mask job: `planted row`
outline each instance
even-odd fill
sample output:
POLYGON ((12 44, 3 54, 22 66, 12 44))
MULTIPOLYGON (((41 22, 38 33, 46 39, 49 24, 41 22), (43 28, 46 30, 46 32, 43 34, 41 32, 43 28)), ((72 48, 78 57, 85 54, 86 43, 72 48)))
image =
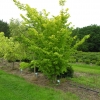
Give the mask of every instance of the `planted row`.
POLYGON ((100 65, 100 52, 83 52, 79 51, 75 53, 71 56, 71 57, 69 61, 69 62, 74 63, 78 62, 79 63, 93 64, 100 65))

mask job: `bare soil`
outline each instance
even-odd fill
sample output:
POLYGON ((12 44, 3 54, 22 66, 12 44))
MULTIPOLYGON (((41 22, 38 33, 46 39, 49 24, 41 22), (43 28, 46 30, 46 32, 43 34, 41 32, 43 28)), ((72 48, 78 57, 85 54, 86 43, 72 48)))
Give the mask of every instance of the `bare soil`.
MULTIPOLYGON (((50 84, 50 82, 42 73, 38 73, 38 76, 37 76, 32 72, 31 72, 28 70, 27 69, 22 71, 22 73, 19 68, 19 63, 16 62, 15 65, 15 67, 12 71, 12 63, 4 62, 0 64, 0 68, 1 70, 5 70, 7 72, 11 74, 14 74, 24 78, 29 82, 33 84, 39 85, 40 86, 53 88, 57 90, 60 90, 66 93, 66 92, 70 92, 76 94, 78 97, 79 95, 80 100, 100 100, 100 91, 99 93, 92 91, 91 91, 87 89, 81 88, 75 85, 74 84, 73 86, 71 81, 66 79, 62 79, 62 81, 58 86, 57 84, 55 85, 50 84), (7 67, 2 67, 2 66, 6 66, 7 67)), ((83 85, 82 87, 84 87, 83 85)))

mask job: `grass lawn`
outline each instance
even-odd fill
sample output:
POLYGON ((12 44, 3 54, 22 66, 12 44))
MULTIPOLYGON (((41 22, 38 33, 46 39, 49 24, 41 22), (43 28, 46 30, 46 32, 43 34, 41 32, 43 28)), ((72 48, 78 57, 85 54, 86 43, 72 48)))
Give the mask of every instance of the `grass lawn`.
POLYGON ((70 64, 72 65, 74 70, 78 72, 83 72, 93 74, 100 74, 100 66, 93 65, 83 64, 70 64))
POLYGON ((96 88, 100 89, 100 66, 91 65, 93 66, 85 64, 72 64, 73 68, 75 72, 75 73, 79 73, 81 74, 77 77, 72 78, 71 80, 78 83, 85 85, 92 88, 96 88))
POLYGON ((33 84, 29 83, 22 78, 18 77, 19 76, 9 74, 1 70, 0 71, 0 100, 79 100, 79 98, 75 95, 71 93, 67 92, 68 93, 62 93, 64 92, 54 90, 50 88, 45 88, 37 86, 33 84))

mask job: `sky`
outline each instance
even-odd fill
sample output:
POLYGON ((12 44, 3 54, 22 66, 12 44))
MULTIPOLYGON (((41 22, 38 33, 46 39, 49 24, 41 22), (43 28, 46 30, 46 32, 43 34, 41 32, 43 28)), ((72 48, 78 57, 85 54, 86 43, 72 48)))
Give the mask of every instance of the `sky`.
MULTIPOLYGON (((65 8, 69 8, 69 11, 68 11, 70 15, 69 22, 72 22, 72 25, 74 25, 74 27, 82 27, 87 26, 93 24, 95 24, 100 25, 100 0, 66 0, 66 3, 65 8)), ((0 0, 0 20, 1 20, 5 21, 9 23, 10 19, 12 18, 17 19, 17 18, 21 19, 20 14, 24 14, 22 10, 21 12, 14 3, 13 0, 0 0)), ((41 11, 42 9, 46 9, 47 12, 50 12, 51 15, 58 15, 61 8, 59 5, 59 0, 19 0, 20 2, 24 4, 28 4, 32 7, 37 8, 38 11, 41 11)))

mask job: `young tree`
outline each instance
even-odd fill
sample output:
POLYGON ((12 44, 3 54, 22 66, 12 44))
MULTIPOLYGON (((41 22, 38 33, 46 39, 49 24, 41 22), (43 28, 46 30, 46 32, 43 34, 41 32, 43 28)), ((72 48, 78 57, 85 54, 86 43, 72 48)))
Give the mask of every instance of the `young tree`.
POLYGON ((4 36, 4 33, 2 32, 0 32, 0 57, 2 58, 4 55, 6 48, 5 50, 6 47, 8 38, 4 36))
MULTIPOLYGON (((32 62, 35 65, 33 66, 38 66, 41 71, 51 80, 56 81, 57 75, 59 75, 67 71, 68 61, 70 56, 75 48, 79 43, 80 42, 76 43, 72 48, 73 39, 75 38, 71 37, 72 29, 70 26, 70 23, 68 23, 69 14, 68 13, 68 9, 62 9, 59 14, 58 16, 52 16, 52 18, 49 18, 47 13, 46 10, 41 11, 41 13, 39 12, 34 8, 32 8, 28 5, 24 5, 19 2, 15 0, 13 0, 17 6, 21 9, 26 11, 27 13, 25 18, 22 14, 21 16, 24 20, 24 23, 28 25, 29 26, 28 29, 26 37, 24 34, 23 39, 24 43, 28 44, 27 47, 29 52, 31 52, 33 57, 32 62)), ((64 4, 65 1, 60 0, 61 5, 65 5, 64 4)))
POLYGON ((21 60, 22 58, 21 54, 23 53, 23 52, 19 43, 20 42, 14 42, 12 37, 8 38, 9 37, 5 37, 3 32, 1 32, 0 35, 0 57, 1 57, 8 60, 8 61, 12 61, 13 63, 13 67, 11 68, 14 68, 14 62, 17 60, 21 60))
POLYGON ((7 44, 5 48, 4 57, 6 59, 9 61, 13 62, 12 69, 14 69, 14 62, 17 60, 21 60, 22 59, 22 55, 20 54, 22 54, 21 47, 19 43, 20 42, 16 42, 12 40, 14 39, 11 37, 6 41, 7 43, 7 44))

